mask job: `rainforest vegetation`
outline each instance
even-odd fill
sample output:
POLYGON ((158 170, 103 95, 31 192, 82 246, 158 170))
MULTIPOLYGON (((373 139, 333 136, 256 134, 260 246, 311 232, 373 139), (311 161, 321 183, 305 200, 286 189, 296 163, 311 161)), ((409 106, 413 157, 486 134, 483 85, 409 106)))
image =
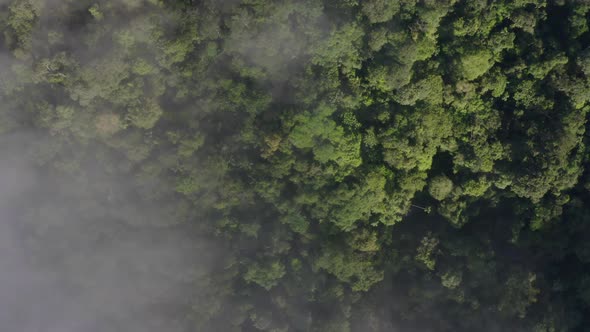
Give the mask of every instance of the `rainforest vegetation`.
POLYGON ((67 304, 80 309, 43 315, 27 302, 0 318, 1 331, 58 331, 51 324, 78 321, 74 331, 273 331, 392 331, 409 332, 525 331, 542 332, 587 331, 590 324, 590 159, 588 113, 590 106, 590 1, 576 0, 0 0, 0 160, 12 171, 2 183, 3 217, 18 232, 12 241, 36 275, 63 291, 67 304), (125 280, 100 274, 99 266, 122 272, 125 280), (25 181, 28 186, 7 193, 8 183, 25 181), (33 318, 42 322, 38 329, 24 328, 33 318), (155 250, 163 246, 182 250, 155 250))

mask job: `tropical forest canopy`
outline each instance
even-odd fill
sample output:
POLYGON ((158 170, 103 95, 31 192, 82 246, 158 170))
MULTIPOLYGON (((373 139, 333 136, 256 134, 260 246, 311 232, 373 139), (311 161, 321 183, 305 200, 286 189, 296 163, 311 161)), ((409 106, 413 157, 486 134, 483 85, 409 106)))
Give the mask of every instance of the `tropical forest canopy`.
POLYGON ((1 0, 0 5, 0 218, 6 230, 0 242, 19 256, 0 254, 0 274, 9 273, 17 263, 29 278, 0 277, 0 293, 16 294, 0 302, 2 330, 13 331, 213 331, 455 331, 585 331, 590 325, 590 154, 587 119, 590 108, 590 2, 581 0, 1 0), (29 290, 21 291, 2 280, 10 280, 29 290))

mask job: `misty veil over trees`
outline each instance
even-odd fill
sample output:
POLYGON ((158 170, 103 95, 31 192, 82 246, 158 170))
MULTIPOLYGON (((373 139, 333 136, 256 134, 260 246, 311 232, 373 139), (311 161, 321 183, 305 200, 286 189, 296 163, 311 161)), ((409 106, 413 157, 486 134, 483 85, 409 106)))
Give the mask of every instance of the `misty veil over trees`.
POLYGON ((587 122, 590 105, 590 0, 0 0, 0 331, 15 332, 348 332, 543 332, 590 331, 590 128, 587 122))

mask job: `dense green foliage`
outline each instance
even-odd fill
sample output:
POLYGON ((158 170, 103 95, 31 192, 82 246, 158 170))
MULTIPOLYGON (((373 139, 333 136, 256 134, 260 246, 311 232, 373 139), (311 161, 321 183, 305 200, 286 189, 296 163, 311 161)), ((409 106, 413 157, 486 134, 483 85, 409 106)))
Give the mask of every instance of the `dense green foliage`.
MULTIPOLYGON (((169 266, 130 266, 141 284, 142 274, 154 274, 183 290, 166 299, 154 325, 165 331, 585 331, 590 321, 590 166, 586 118, 590 107, 590 2, 555 0, 225 0, 13 0, 1 2, 0 127, 2 158, 16 153, 37 169, 43 180, 18 205, 18 220, 27 234, 25 244, 34 264, 66 272, 62 282, 82 289, 96 287, 79 273, 94 247, 136 234, 156 239, 178 229, 189 236, 198 256, 213 255, 197 242, 205 237, 215 242, 217 254, 205 268, 185 257, 170 262, 184 267, 168 270, 169 266)), ((100 331, 117 331, 118 320, 107 311, 109 325, 100 331)), ((115 317, 134 314, 123 309, 115 317)))

